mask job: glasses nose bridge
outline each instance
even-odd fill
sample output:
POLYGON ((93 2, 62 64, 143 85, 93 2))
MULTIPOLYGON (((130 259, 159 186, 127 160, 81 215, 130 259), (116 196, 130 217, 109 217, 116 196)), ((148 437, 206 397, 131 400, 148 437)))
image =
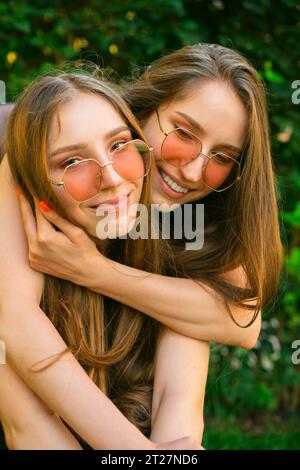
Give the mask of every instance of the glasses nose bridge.
POLYGON ((197 159, 202 156, 202 157, 206 157, 204 159, 204 161, 203 165, 207 164, 211 157, 210 158, 209 154, 206 153, 201 150, 197 156, 196 159, 197 159))
POLYGON ((197 139, 199 143, 200 151, 196 157, 194 158, 197 158, 201 156, 201 155, 205 157, 207 162, 210 158, 209 154, 204 152, 203 149, 203 143, 201 139, 197 136, 195 136, 197 139))
POLYGON ((193 167, 193 171, 198 168, 200 167, 200 172, 202 172, 202 170, 208 162, 209 160, 209 156, 201 151, 195 158, 191 160, 190 164, 193 164, 191 165, 185 165, 186 167, 190 166, 190 168, 193 167), (201 165, 200 163, 201 161, 201 165))
MULTIPOLYGON (((111 153, 106 151, 102 152, 99 151, 97 157, 95 155, 94 160, 96 161, 100 168, 100 173, 102 173, 102 169, 103 169, 110 165, 113 165, 114 162, 112 157, 113 157, 111 153), (108 161, 104 161, 108 158, 110 158, 112 159, 108 161)), ((115 168, 114 171, 115 172, 116 172, 115 168)))
POLYGON ((105 163, 101 164, 99 161, 98 163, 101 169, 107 167, 105 166, 112 165, 114 163, 112 159, 111 161, 109 161, 105 163))
POLYGON ((190 163, 194 163, 198 161, 199 161, 199 157, 206 157, 204 158, 203 159, 203 164, 200 166, 203 167, 203 165, 207 164, 210 158, 209 154, 204 152, 203 151, 203 143, 197 135, 196 137, 193 133, 195 139, 197 139, 199 146, 199 151, 196 156, 195 154, 194 157, 190 163))
POLYGON ((100 172, 102 182, 101 186, 106 186, 111 184, 116 185, 120 184, 120 180, 123 180, 122 176, 120 175, 113 165, 114 164, 114 160, 113 159, 104 163, 100 163, 97 159, 98 166, 99 164, 100 169, 99 174, 100 172), (103 171, 104 169, 108 169, 110 171, 103 171), (108 166, 112 166, 111 170, 108 166))

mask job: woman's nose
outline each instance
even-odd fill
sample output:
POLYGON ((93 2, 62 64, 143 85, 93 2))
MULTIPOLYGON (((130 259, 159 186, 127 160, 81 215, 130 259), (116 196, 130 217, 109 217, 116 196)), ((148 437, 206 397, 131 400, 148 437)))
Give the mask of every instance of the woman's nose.
POLYGON ((110 161, 102 164, 101 165, 102 180, 101 183, 101 189, 110 189, 108 188, 119 186, 124 180, 118 173, 114 168, 113 165, 112 161, 110 161))
POLYGON ((179 168, 179 173, 183 180, 184 180, 191 183, 197 183, 201 181, 202 177, 202 171, 203 167, 207 162, 207 157, 201 153, 198 156, 189 163, 184 166, 180 167, 179 168))

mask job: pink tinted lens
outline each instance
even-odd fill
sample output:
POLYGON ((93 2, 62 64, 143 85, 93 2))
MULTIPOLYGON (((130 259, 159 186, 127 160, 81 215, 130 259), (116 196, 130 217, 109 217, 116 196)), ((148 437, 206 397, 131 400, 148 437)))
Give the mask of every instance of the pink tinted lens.
POLYGON ((101 178, 100 171, 100 167, 98 163, 92 160, 88 160, 72 164, 66 170, 63 177, 64 185, 66 190, 71 197, 76 201, 81 202, 89 199, 98 194, 100 190, 101 178))
POLYGON ((114 151, 113 156, 113 164, 114 168, 119 174, 123 178, 128 181, 133 181, 138 179, 144 176, 148 173, 150 165, 150 153, 149 148, 146 144, 138 140, 134 140, 136 141, 129 142, 123 145, 118 149, 114 151))
POLYGON ((201 143, 199 139, 188 131, 184 129, 175 129, 168 134, 165 139, 162 145, 161 155, 163 159, 172 165, 177 166, 181 166, 185 165, 190 162, 194 159, 200 154, 201 150, 201 143))
POLYGON ((217 156, 210 159, 204 169, 204 181, 210 188, 215 189, 221 190, 231 186, 236 179, 238 175, 239 171, 239 165, 234 160, 229 158, 225 156, 217 156))

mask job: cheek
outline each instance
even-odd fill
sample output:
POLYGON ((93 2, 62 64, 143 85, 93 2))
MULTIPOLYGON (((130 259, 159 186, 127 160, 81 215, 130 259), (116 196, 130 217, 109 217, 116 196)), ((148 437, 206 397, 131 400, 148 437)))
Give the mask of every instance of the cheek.
POLYGON ((67 216, 73 221, 78 224, 84 229, 91 235, 95 236, 95 230, 96 224, 95 219, 93 215, 85 211, 81 208, 79 204, 71 200, 65 193, 63 188, 56 188, 55 191, 60 201, 61 205, 66 212, 67 216))
POLYGON ((133 203, 139 203, 140 201, 141 196, 143 188, 144 183, 144 179, 141 179, 137 181, 136 188, 134 192, 133 198, 133 203))
POLYGON ((164 137, 165 136, 160 133, 158 133, 154 130, 148 129, 145 128, 143 131, 148 142, 153 149, 154 160, 155 159, 156 160, 160 159, 160 153, 161 147, 164 137))
POLYGON ((162 140, 160 141, 158 141, 153 144, 152 145, 153 149, 154 161, 160 161, 161 159, 161 150, 162 140))
POLYGON ((68 214, 71 214, 78 206, 66 193, 63 187, 55 187, 55 189, 54 190, 57 196, 60 201, 61 205, 68 214))
POLYGON ((68 216, 68 217, 81 225, 84 221, 85 220, 84 215, 80 207, 77 203, 73 201, 65 194, 63 189, 58 189, 54 191, 56 192, 62 206, 68 216))
POLYGON ((189 203, 192 202, 200 200, 206 196, 213 192, 213 190, 208 188, 201 192, 197 193, 191 197, 188 201, 189 203))
POLYGON ((226 178, 224 175, 224 177, 221 175, 216 174, 212 174, 206 177, 207 184, 212 187, 217 189, 223 182, 226 178))

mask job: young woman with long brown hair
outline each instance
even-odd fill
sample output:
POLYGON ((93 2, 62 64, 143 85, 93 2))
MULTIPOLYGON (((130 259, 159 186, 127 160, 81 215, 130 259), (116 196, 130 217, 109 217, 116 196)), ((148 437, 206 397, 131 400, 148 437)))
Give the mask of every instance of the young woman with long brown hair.
MULTIPOLYGON (((34 440, 41 427, 37 446, 75 448, 79 447, 61 421, 60 417, 93 448, 159 448, 144 436, 157 440, 177 438, 188 429, 201 442, 203 397, 208 361, 208 345, 168 332, 157 322, 122 304, 105 298, 87 289, 51 276, 37 280, 31 272, 24 279, 24 257, 14 272, 15 288, 13 297, 1 291, 1 339, 5 341, 8 364, 0 366, 1 382, 0 415, 13 448, 23 445, 13 437, 15 423, 29 448, 35 448, 34 440), (183 386, 191 386, 186 397, 191 397, 188 404, 177 402, 183 386), (174 380, 174 356, 177 368, 182 369, 182 384, 174 380), (180 364, 176 353, 170 358, 170 343, 181 351, 180 364), (152 400, 155 351, 157 347, 156 373, 152 400), (32 422, 25 440, 22 425, 32 422), (184 422, 181 430, 175 424, 176 417, 184 422), (37 396, 27 389, 16 373, 27 383, 37 396), (191 368, 198 371, 198 377, 191 377, 191 368), (165 369, 167 357, 170 361, 170 370, 165 369), (24 413, 20 404, 27 400, 24 413), (10 388, 15 387, 15 395, 11 397, 10 388), (14 406, 22 416, 15 417, 14 406), (46 439, 45 429, 52 432, 46 439)), ((170 257, 162 239, 136 240, 127 239, 99 240, 96 221, 102 218, 99 209, 117 213, 117 237, 126 235, 137 214, 132 211, 137 203, 149 205, 150 183, 142 179, 150 172, 151 150, 144 141, 140 128, 123 101, 108 84, 86 75, 64 74, 43 77, 27 88, 18 101, 10 117, 7 132, 6 147, 14 181, 23 189, 23 204, 29 211, 36 200, 47 199, 56 211, 71 223, 76 244, 84 234, 93 240, 99 250, 116 260, 157 273, 163 273, 166 254, 170 257)), ((40 239, 57 232, 38 212, 36 225, 40 239)), ((163 448, 200 448, 195 439, 182 439, 163 448)), ((1 166, 4 184, 13 187, 4 161, 1 166)), ((10 282, 14 267, 2 265, 6 282, 10 282)), ((1 200, 2 215, 11 209, 1 200)), ((25 248, 23 238, 15 235, 21 249, 25 248)))

